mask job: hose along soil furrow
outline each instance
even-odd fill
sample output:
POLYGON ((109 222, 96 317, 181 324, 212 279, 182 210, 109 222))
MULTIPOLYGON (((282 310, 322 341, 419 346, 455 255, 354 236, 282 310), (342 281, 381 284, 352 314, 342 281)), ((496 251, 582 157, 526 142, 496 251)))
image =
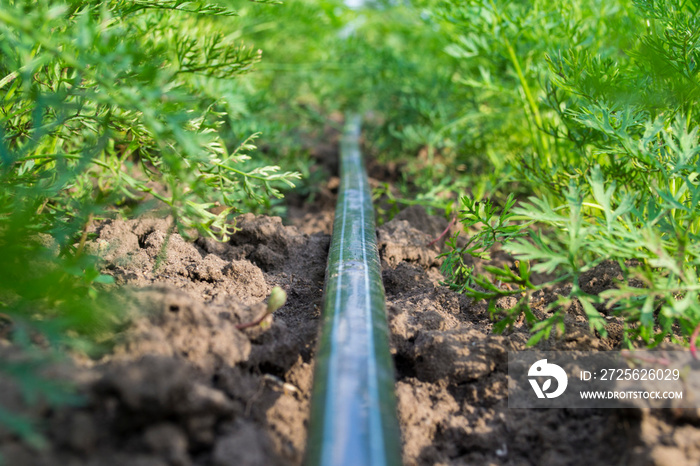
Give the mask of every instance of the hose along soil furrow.
POLYGON ((309 439, 307 458, 310 465, 391 465, 401 463, 400 440, 394 392, 394 370, 389 348, 384 289, 382 284, 376 240, 374 214, 368 182, 359 147, 360 117, 354 116, 348 119, 341 144, 341 186, 337 204, 327 267, 323 304, 323 323, 316 361, 311 411, 309 439))

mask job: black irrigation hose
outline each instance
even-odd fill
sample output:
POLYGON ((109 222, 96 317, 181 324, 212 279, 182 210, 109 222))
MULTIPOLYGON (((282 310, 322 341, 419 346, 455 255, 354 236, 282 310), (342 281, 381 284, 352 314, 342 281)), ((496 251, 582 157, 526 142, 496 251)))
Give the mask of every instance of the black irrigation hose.
POLYGON ((349 117, 341 144, 341 182, 326 273, 326 283, 324 292, 321 336, 316 359, 306 464, 327 466, 356 465, 379 466, 401 464, 401 449, 394 391, 394 366, 390 355, 384 291, 381 278, 371 194, 359 147, 360 117, 349 117))

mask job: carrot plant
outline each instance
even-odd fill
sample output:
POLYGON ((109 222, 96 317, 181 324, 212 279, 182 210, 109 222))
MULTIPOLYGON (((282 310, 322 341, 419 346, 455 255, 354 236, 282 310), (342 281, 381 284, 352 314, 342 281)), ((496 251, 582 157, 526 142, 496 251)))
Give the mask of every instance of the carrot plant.
MULTIPOLYGON (((87 226, 93 219, 138 215, 150 210, 172 218, 172 230, 188 236, 194 232, 224 241, 235 231, 234 214, 280 195, 280 186, 292 186, 299 173, 282 171, 274 164, 252 159, 258 134, 252 131, 238 138, 232 137, 236 132, 237 81, 261 60, 261 51, 242 40, 232 19, 236 12, 221 3, 176 0, 40 1, 9 0, 0 2, 0 250, 0 312, 14 342, 27 347, 42 341, 47 348, 95 348, 94 341, 104 341, 121 318, 104 293, 112 278, 101 274, 98 259, 86 253, 87 226)), ((0 369, 13 375, 25 394, 39 394, 59 402, 49 384, 44 391, 36 375, 42 363, 30 348, 22 363, 0 362, 0 369)), ((40 442, 25 421, 0 408, 0 420, 30 441, 40 442)))
MULTIPOLYGON (((565 157, 550 158, 544 163, 520 159, 518 180, 537 194, 515 206, 508 203, 500 215, 519 222, 519 226, 495 226, 502 231, 511 227, 517 235, 501 235, 503 248, 522 262, 519 271, 489 269, 493 276, 475 277, 460 265, 460 255, 474 251, 453 245, 445 263, 449 284, 492 303, 505 293, 523 296, 517 308, 502 315, 500 330, 513 323, 519 312, 526 312, 534 333, 531 343, 549 336, 554 327, 563 330, 563 312, 577 301, 588 316, 591 327, 605 335, 601 306, 624 319, 626 345, 638 340, 652 347, 667 338, 688 337, 700 320, 697 241, 700 224, 700 142, 698 136, 697 98, 700 85, 697 63, 700 56, 700 25, 697 15, 700 4, 688 1, 636 1, 629 27, 617 32, 625 36, 589 43, 572 43, 566 48, 553 48, 540 60, 548 69, 538 102, 551 116, 550 124, 534 125, 552 144, 568 151, 565 157), (618 262, 624 276, 616 288, 593 296, 580 289, 580 276, 605 260, 618 262), (549 317, 535 324, 526 299, 532 291, 563 281, 573 284, 570 293, 549 306, 549 317), (529 280, 530 271, 545 272, 554 280, 535 287, 529 280), (513 283, 514 291, 504 291, 495 284, 497 280, 513 283)), ((495 224, 488 218, 474 242, 485 245, 482 233, 495 224)), ((542 151, 541 143, 533 138, 531 149, 536 154, 542 151)), ((469 220, 471 200, 466 199, 463 220, 469 220)), ((490 306, 496 318, 501 312, 490 306)))

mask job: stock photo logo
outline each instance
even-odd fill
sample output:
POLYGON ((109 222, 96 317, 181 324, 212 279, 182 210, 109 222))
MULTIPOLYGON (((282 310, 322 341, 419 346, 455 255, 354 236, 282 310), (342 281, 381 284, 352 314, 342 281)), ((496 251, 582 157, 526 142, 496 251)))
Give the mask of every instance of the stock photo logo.
POLYGON ((568 379, 564 370, 559 365, 547 363, 547 359, 542 359, 535 362, 530 368, 528 372, 529 381, 534 391, 538 398, 556 398, 563 394, 567 387, 568 383, 568 379), (552 379, 557 380, 556 390, 550 391, 552 387, 552 379), (547 377, 543 382, 541 386, 539 382, 543 377, 547 377))

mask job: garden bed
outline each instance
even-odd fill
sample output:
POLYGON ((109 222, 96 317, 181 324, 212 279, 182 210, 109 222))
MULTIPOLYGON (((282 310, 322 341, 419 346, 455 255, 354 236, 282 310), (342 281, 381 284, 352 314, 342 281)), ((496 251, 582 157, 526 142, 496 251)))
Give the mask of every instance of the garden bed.
MULTIPOLYGON (((77 384, 83 401, 75 407, 50 408, 39 405, 25 410, 45 427, 47 445, 43 450, 26 446, 7 433, 0 434, 5 465, 173 465, 300 464, 304 456, 314 353, 329 236, 328 225, 336 180, 331 180, 312 205, 295 209, 291 221, 299 226, 284 226, 279 218, 248 215, 239 218, 240 232, 227 244, 200 239, 190 244, 173 234, 163 264, 153 272, 169 223, 164 220, 107 221, 93 226, 96 237, 88 246, 103 253, 106 269, 126 291, 121 299, 131 318, 112 353, 97 361, 80 358, 53 368, 51 376, 77 384), (235 325, 252 321, 266 311, 263 302, 274 285, 287 290, 288 303, 275 313, 270 326, 238 330, 235 325)), ((529 335, 523 325, 504 335, 495 335, 484 303, 476 303, 439 285, 438 246, 425 246, 448 225, 444 219, 428 216, 421 207, 411 207, 377 229, 397 377, 396 387, 406 464, 696 464, 700 461, 700 422, 697 411, 677 410, 546 409, 518 410, 507 408, 507 351, 524 348, 529 335)), ((581 309, 570 309, 565 337, 540 342, 540 349, 579 350, 608 350, 617 347, 614 318, 609 321, 610 338, 602 339, 591 333, 581 309)), ((615 267, 605 264, 586 276, 588 289, 605 289, 615 277, 615 267)), ((3 406, 22 406, 10 383, 3 382, 3 406)), ((558 290, 537 294, 534 312, 541 314, 558 290)), ((6 358, 22 358, 21 354, 6 343, 2 350, 6 358)), ((503 263, 510 259, 504 254, 495 254, 494 262, 503 263)), ((498 305, 505 307, 513 304, 505 297, 498 305)))

